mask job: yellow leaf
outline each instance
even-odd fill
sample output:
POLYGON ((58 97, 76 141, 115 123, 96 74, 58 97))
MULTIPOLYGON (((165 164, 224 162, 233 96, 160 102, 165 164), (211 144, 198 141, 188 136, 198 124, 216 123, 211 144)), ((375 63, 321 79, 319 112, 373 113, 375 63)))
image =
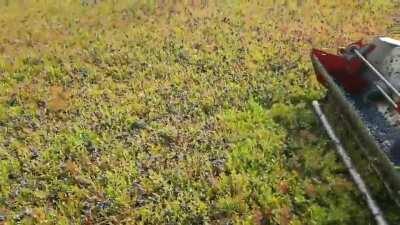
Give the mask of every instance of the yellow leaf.
POLYGON ((60 111, 64 110, 68 107, 69 93, 59 86, 51 86, 50 89, 50 97, 47 104, 49 110, 54 111, 60 111))
POLYGON ((74 162, 72 160, 68 160, 68 161, 64 163, 64 167, 66 171, 73 175, 74 175, 78 174, 79 170, 80 170, 78 165, 74 162))
POLYGON ((43 209, 41 208, 34 208, 32 211, 32 216, 36 221, 37 222, 42 222, 45 218, 45 213, 43 209))

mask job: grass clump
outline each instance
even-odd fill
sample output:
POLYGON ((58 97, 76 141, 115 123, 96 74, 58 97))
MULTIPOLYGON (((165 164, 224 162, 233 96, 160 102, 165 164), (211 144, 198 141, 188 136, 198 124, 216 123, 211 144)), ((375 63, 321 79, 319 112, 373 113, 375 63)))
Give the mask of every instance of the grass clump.
POLYGON ((373 1, 195 1, 174 3, 166 1, 39 1, 6 1, 0 8, 0 91, 0 218, 7 224, 305 224, 368 224, 371 219, 362 200, 335 155, 318 129, 308 103, 324 94, 315 81, 309 59, 309 51, 312 46, 322 46, 332 49, 358 39, 383 33, 395 6, 388 0, 373 1))

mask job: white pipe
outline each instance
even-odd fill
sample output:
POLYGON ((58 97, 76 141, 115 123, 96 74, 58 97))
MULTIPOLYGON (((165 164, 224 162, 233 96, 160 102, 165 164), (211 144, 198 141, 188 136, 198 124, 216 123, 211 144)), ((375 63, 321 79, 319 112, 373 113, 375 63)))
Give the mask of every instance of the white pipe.
POLYGON ((396 96, 400 97, 400 94, 396 88, 380 73, 365 57, 356 49, 354 49, 355 54, 373 71, 392 91, 396 94, 396 96))
POLYGON ((380 85, 377 84, 375 85, 377 88, 387 100, 393 107, 397 109, 398 106, 395 102, 383 89, 380 85))
POLYGON ((355 167, 343 146, 333 130, 326 117, 322 111, 318 101, 313 101, 312 104, 317 115, 319 119, 322 123, 328 135, 335 145, 337 151, 348 170, 352 178, 359 190, 363 195, 374 218, 378 225, 389 225, 384 217, 382 212, 370 193, 365 183, 358 172, 355 167))

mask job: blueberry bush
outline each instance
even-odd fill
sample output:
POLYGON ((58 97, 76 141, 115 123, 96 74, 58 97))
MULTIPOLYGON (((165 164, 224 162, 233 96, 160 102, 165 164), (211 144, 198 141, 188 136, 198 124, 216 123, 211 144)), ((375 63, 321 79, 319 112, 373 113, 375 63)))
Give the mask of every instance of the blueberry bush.
POLYGON ((309 57, 311 47, 334 50, 355 40, 385 34, 396 6, 389 0, 366 1, 292 0, 220 0, 216 1, 120 0, 65 1, 47 0, 0 0, 0 224, 250 224, 309 225, 350 224, 374 224, 371 215, 312 113, 310 102, 323 96, 325 92, 315 80, 309 57))

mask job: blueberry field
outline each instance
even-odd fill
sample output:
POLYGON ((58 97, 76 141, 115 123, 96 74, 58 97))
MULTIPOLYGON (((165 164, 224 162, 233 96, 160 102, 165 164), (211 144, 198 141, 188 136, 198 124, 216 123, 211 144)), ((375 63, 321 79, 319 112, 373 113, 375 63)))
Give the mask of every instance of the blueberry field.
POLYGON ((373 224, 373 220, 364 202, 319 124, 310 106, 312 100, 322 98, 326 92, 315 79, 309 56, 312 47, 333 50, 362 38, 367 40, 377 35, 386 34, 392 25, 396 6, 389 0, 365 1, 331 0, 208 0, 147 0, 62 1, 50 0, 0 0, 0 224, 135 224, 174 225, 217 224, 294 225, 373 224))

